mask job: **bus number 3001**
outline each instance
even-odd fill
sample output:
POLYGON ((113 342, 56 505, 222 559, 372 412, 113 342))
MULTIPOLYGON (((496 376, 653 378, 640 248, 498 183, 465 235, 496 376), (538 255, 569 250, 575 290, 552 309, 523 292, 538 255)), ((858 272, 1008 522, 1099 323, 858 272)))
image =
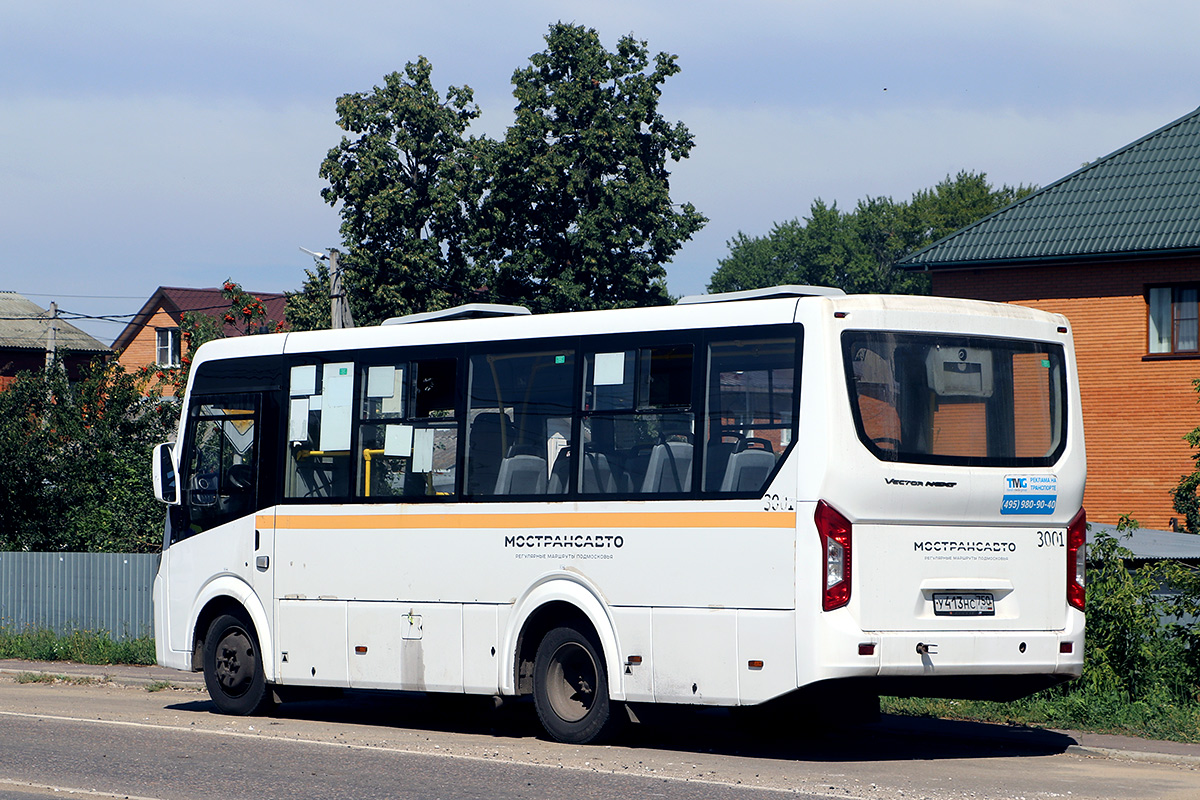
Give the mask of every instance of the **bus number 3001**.
POLYGON ((1037 531, 1038 543, 1038 548, 1049 547, 1065 547, 1065 532, 1061 531, 1037 531))
POLYGON ((795 511, 794 499, 792 498, 775 494, 768 494, 764 496, 764 509, 770 511, 795 511))

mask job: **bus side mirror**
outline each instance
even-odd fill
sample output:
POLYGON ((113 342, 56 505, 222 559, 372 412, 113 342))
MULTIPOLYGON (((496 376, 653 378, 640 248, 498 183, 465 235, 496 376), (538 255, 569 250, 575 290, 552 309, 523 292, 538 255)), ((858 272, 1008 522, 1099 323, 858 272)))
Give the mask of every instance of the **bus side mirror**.
POLYGON ((172 505, 181 504, 174 457, 174 447, 172 443, 164 443, 156 446, 154 450, 152 467, 153 487, 156 498, 165 503, 172 505))

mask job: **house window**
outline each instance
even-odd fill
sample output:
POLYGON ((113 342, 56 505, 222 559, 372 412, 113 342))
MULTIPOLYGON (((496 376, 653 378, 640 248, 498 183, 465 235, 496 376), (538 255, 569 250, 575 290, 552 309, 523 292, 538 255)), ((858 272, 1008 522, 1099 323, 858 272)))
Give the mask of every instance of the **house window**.
POLYGON ((1148 332, 1148 350, 1150 354, 1193 353, 1200 351, 1200 308, 1198 302, 1200 291, 1197 287, 1153 287, 1148 290, 1149 315, 1148 332))
POLYGON ((170 367, 178 367, 181 363, 180 330, 176 328, 161 328, 156 330, 156 361, 159 366, 170 367))

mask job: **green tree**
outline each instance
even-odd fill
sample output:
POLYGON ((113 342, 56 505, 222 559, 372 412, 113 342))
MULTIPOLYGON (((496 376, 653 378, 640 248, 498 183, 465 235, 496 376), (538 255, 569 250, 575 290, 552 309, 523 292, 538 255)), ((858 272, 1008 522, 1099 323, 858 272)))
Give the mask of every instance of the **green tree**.
MULTIPOLYGON (((423 57, 384 77, 384 84, 367 93, 349 93, 336 99, 338 125, 356 137, 345 137, 323 160, 318 174, 330 183, 321 193, 327 204, 341 206, 344 279, 354 318, 364 324, 375 324, 390 316, 445 307, 468 300, 486 279, 468 255, 467 239, 471 218, 478 207, 481 181, 476 179, 476 160, 483 145, 464 137, 468 127, 480 114, 469 87, 449 87, 444 100, 431 83, 432 65, 423 57)), ((328 304, 328 272, 319 268, 316 274, 310 271, 302 292, 289 296, 289 322, 298 329, 328 327, 329 309, 321 310, 320 297, 328 304)))
POLYGON ((719 262, 708 287, 711 292, 734 291, 788 283, 835 286, 852 293, 927 293, 929 284, 925 276, 896 270, 895 264, 912 253, 1034 191, 1029 187, 991 187, 983 173, 960 172, 954 179, 948 176, 934 187, 915 193, 909 202, 898 202, 886 197, 861 199, 852 212, 843 212, 819 199, 812 203, 809 217, 776 225, 766 237, 750 237, 740 232, 728 244, 730 254, 719 262))
POLYGON ((96 361, 87 368, 79 382, 69 383, 63 370, 56 368, 21 373, 7 391, 0 393, 0 544, 0 550, 150 552, 162 546, 163 509, 153 496, 149 466, 153 445, 172 438, 178 407, 164 402, 151 387, 152 377, 148 369, 131 375, 116 362, 96 361))
POLYGON ((157 370, 156 378, 172 387, 175 397, 182 398, 186 388, 194 353, 202 344, 215 339, 224 338, 235 330, 240 336, 281 331, 286 328, 286 322, 270 319, 261 299, 245 291, 239 284, 227 279, 222 286, 222 295, 229 303, 229 307, 218 316, 197 312, 184 312, 181 323, 181 366, 167 370, 157 370))
POLYGON ((305 269, 306 278, 299 292, 285 292, 287 300, 285 315, 290 329, 303 331, 331 329, 330 270, 325 262, 318 262, 313 270, 305 269))
POLYGON ((668 304, 664 264, 708 220, 689 203, 676 204, 671 199, 668 163, 688 157, 694 139, 682 122, 670 123, 657 111, 663 83, 680 70, 675 56, 659 52, 651 62, 646 43, 624 35, 613 52, 606 51, 595 29, 558 22, 547 33, 545 51, 531 56, 529 66, 514 72, 515 120, 502 142, 490 147, 492 170, 476 233, 488 260, 497 264, 493 296, 527 305, 537 312, 668 304))
MULTIPOLYGON (((657 110, 662 84, 679 70, 675 57, 661 52, 651 61, 646 45, 627 35, 608 53, 595 30, 561 23, 550 27, 546 51, 531 56, 529 66, 514 72, 515 120, 502 140, 467 137, 467 128, 480 114, 469 87, 449 87, 444 100, 432 86, 430 62, 423 58, 386 77, 383 87, 338 98, 339 126, 355 135, 331 150, 321 166, 325 201, 341 207, 345 285, 356 320, 370 325, 392 315, 438 309, 477 299, 524 304, 539 312, 668 303, 664 264, 707 220, 690 204, 675 204, 670 197, 668 161, 686 159, 694 141, 683 123, 668 123, 657 110)), ((296 330, 328 327, 328 270, 319 265, 289 300, 288 321, 296 330)))

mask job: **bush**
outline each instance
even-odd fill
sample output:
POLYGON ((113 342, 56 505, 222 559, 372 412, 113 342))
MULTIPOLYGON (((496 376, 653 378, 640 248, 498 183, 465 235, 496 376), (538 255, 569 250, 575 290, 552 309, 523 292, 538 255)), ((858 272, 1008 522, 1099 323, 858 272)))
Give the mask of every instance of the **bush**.
POLYGON ((96 360, 86 368, 78 380, 71 382, 60 368, 22 372, 0 396, 0 536, 0 550, 60 552, 153 552, 161 547, 164 510, 153 496, 149 466, 153 445, 172 438, 178 408, 158 397, 145 371, 130 375, 119 363, 96 360))
POLYGON ((0 658, 19 659, 39 661, 69 661, 94 665, 121 664, 152 665, 156 662, 154 638, 149 637, 127 640, 114 640, 106 630, 98 632, 75 630, 62 635, 46 629, 28 629, 20 631, 0 629, 0 658))

